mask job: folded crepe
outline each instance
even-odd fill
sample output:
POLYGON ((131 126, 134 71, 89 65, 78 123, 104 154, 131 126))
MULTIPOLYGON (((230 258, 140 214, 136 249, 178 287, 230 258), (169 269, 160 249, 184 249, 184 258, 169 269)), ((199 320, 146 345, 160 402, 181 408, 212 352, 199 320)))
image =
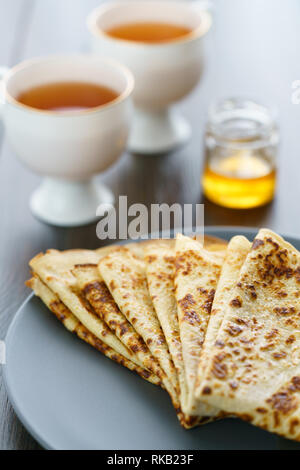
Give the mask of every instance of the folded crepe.
POLYGON ((129 249, 125 247, 121 247, 100 260, 98 266, 100 273, 111 293, 120 310, 136 331, 141 336, 148 347, 153 357, 156 359, 164 373, 163 383, 171 398, 174 406, 180 416, 181 413, 178 392, 178 380, 175 367, 171 358, 166 340, 154 309, 148 289, 145 263, 132 254, 129 249))
POLYGON ((148 371, 140 367, 117 352, 94 335, 86 328, 78 320, 72 313, 48 287, 35 275, 30 279, 25 284, 34 291, 35 295, 39 297, 56 317, 61 321, 68 330, 76 334, 81 339, 95 348, 107 357, 118 363, 139 374, 143 378, 154 384, 160 385, 160 380, 148 371))
POLYGON ((197 241, 182 235, 178 235, 175 248, 175 294, 177 306, 180 333, 187 391, 186 401, 183 405, 183 410, 185 414, 190 415, 215 416, 219 414, 218 410, 204 404, 195 398, 194 389, 200 356, 205 336, 210 315, 211 307, 224 258, 224 251, 216 252, 208 251, 197 241))
POLYGON ((231 293, 230 299, 226 301, 225 315, 208 362, 205 377, 198 390, 198 397, 210 405, 219 407, 265 429, 295 440, 300 441, 300 254, 295 248, 271 231, 262 228, 255 238, 250 251, 242 267, 235 286, 231 293))
MULTIPOLYGON (((138 242, 134 242, 122 245, 121 247, 125 247, 136 257, 142 260, 144 260, 145 251, 149 248, 154 246, 158 246, 162 244, 169 247, 171 249, 175 249, 176 239, 150 239, 148 240, 142 240, 138 242)), ((217 251, 224 252, 226 248, 228 242, 227 241, 217 237, 209 235, 204 235, 204 245, 207 250, 212 251, 217 251)), ((121 246, 112 244, 114 245, 108 245, 108 246, 99 248, 95 250, 102 258, 107 255, 121 246)), ((198 236, 195 238, 200 242, 202 239, 202 237, 198 236)))
MULTIPOLYGON (((174 274, 175 270, 175 240, 164 240, 163 242, 150 244, 145 249, 145 257, 149 292, 157 315, 166 339, 178 376, 181 408, 187 402, 187 386, 185 378, 185 371, 182 353, 176 298, 175 295, 174 274)), ((205 237, 205 245, 208 250, 225 252, 226 248, 226 242, 205 237)), ((187 428, 199 424, 203 418, 196 416, 183 415, 183 425, 187 428)))
MULTIPOLYGON (((179 391, 159 365, 142 338, 118 308, 95 266, 101 258, 118 249, 116 246, 108 246, 94 251, 84 250, 69 250, 61 253, 56 250, 49 250, 45 255, 39 254, 29 263, 35 276, 27 283, 68 329, 112 359, 126 366, 151 382, 165 387, 169 392, 181 423, 187 428, 197 424, 206 422, 207 418, 197 417, 187 417, 181 412, 180 403, 178 397, 179 391), (100 285, 100 289, 98 284, 91 286, 93 280, 100 285), (86 283, 90 284, 87 289, 86 283)), ((144 251, 146 247, 160 244, 161 240, 150 240, 144 242, 128 244, 127 249, 138 260, 144 260, 144 251)), ((225 242, 214 237, 205 237, 205 241, 209 249, 224 250, 225 242)), ((166 240, 163 242, 173 248, 174 240, 166 240)), ((174 383, 178 379, 173 376, 174 383)))
POLYGON ((123 343, 115 336, 103 321, 95 313, 89 304, 77 291, 77 282, 71 270, 75 264, 82 264, 85 262, 94 264, 98 262, 101 257, 98 253, 87 250, 72 250, 61 252, 54 250, 48 250, 44 255, 40 254, 33 258, 29 263, 32 270, 42 281, 45 285, 51 289, 64 304, 83 325, 95 336, 118 353, 135 363, 142 368, 144 366, 137 360, 132 351, 125 347, 123 343))
MULTIPOLYGON (((177 308, 175 296, 174 277, 174 264, 175 258, 173 249, 168 244, 153 244, 146 248, 145 253, 145 257, 147 272, 147 279, 150 295, 158 318, 165 336, 168 347, 176 369, 179 383, 179 388, 180 406, 184 405, 187 395, 187 389, 185 379, 185 375, 179 329, 177 308)), ((202 417, 182 415, 181 424, 186 428, 190 428, 201 423, 202 417)))
POLYGON ((211 351, 215 344, 216 337, 221 326, 224 316, 226 306, 232 294, 232 291, 235 286, 242 266, 251 248, 251 243, 243 236, 235 236, 230 241, 228 245, 225 259, 222 268, 213 302, 210 316, 205 338, 201 352, 200 360, 198 368, 195 391, 196 397, 198 393, 198 388, 201 384, 202 379, 205 375, 205 371, 211 351))
POLYGON ((137 361, 154 374, 163 379, 164 375, 158 363, 152 356, 148 347, 140 335, 136 331, 119 309, 104 281, 99 272, 97 264, 78 264, 73 267, 72 272, 77 280, 77 285, 81 294, 90 304, 93 308, 94 312, 107 324, 110 329, 116 336, 134 355, 137 361))
POLYGON ((166 342, 178 375, 179 387, 181 396, 185 394, 185 380, 179 329, 178 320, 177 308, 175 296, 174 279, 174 263, 175 259, 173 250, 166 245, 162 244, 156 244, 149 247, 145 250, 146 272, 149 291, 156 313, 166 339, 166 342))

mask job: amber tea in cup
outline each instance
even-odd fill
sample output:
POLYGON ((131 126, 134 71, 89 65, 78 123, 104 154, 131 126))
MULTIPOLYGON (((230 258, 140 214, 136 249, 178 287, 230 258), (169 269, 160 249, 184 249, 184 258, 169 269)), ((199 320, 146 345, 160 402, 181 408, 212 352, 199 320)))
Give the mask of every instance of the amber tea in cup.
POLYGON ((112 89, 108 87, 93 83, 85 82, 54 82, 33 87, 23 92, 17 97, 17 101, 22 104, 39 110, 43 110, 59 112, 78 111, 84 110, 101 106, 111 102, 118 97, 118 93, 112 89))
POLYGON ((204 47, 205 37, 211 27, 212 17, 202 3, 172 0, 125 0, 118 2, 105 2, 90 13, 87 23, 91 34, 93 52, 111 57, 124 63, 132 72, 135 79, 135 86, 133 94, 134 109, 132 126, 128 146, 131 152, 138 154, 162 154, 170 151, 186 142, 191 136, 191 127, 185 118, 173 110, 173 106, 195 88, 201 79, 205 66, 204 47))
POLYGON ((278 140, 278 131, 271 112, 265 107, 251 101, 233 99, 223 101, 211 107, 205 140, 206 154, 205 166, 202 178, 202 183, 205 196, 213 202, 222 206, 237 209, 257 207, 270 202, 274 196, 276 181, 276 155, 278 140))
POLYGON ((157 43, 168 42, 180 39, 191 34, 193 30, 183 25, 159 22, 136 22, 132 23, 127 23, 111 27, 105 31, 106 34, 117 39, 148 43, 157 43))

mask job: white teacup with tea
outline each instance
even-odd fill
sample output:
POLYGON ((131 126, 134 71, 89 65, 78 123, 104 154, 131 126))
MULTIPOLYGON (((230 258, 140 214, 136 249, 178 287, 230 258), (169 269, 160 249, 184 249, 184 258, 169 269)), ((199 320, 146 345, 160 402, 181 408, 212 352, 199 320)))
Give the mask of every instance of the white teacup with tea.
POLYGON ((92 177, 106 169, 117 160, 126 146, 132 109, 131 98, 134 82, 131 72, 125 67, 113 61, 90 55, 67 55, 65 56, 53 56, 25 61, 2 74, 2 101, 0 108, 8 137, 21 161, 35 172, 45 177, 41 185, 32 195, 30 205, 33 214, 42 220, 51 224, 63 226, 74 226, 88 223, 96 219, 96 210, 100 203, 113 203, 114 197, 110 189, 93 181, 92 177))
POLYGON ((129 141, 129 149, 138 153, 158 153, 170 150, 187 139, 190 134, 190 127, 183 117, 174 113, 170 107, 194 89, 201 77, 204 63, 203 48, 203 39, 211 25, 211 14, 198 5, 194 6, 192 2, 160 1, 130 1, 124 0, 120 2, 112 2, 102 5, 91 13, 88 19, 88 26, 93 38, 93 50, 99 54, 112 57, 126 64, 134 74, 135 86, 133 96, 135 107, 134 119, 129 141))

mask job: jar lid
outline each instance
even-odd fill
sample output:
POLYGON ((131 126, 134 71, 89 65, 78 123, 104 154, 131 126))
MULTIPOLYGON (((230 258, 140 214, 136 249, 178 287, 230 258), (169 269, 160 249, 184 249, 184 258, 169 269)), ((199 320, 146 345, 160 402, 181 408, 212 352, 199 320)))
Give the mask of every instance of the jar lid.
POLYGON ((274 137, 274 132, 277 136, 277 130, 276 115, 275 111, 263 105, 247 99, 235 98, 220 100, 209 107, 207 130, 216 138, 232 144, 236 142, 240 147, 243 143, 248 145, 260 141, 274 137))

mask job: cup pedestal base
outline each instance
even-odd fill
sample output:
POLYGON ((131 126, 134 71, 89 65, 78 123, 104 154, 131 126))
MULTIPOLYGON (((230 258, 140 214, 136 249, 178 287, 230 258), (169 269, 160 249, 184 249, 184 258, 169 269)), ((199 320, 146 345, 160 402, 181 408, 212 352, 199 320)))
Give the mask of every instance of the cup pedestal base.
POLYGON ((180 115, 171 110, 148 111, 137 108, 135 110, 131 132, 130 134, 128 147, 130 152, 140 154, 158 154, 168 152, 183 144, 190 138, 191 132, 190 126, 186 120, 180 115))
POLYGON ((97 220, 96 211, 97 207, 101 204, 114 204, 114 198, 113 193, 106 187, 96 183, 91 180, 83 181, 71 181, 52 178, 45 178, 39 187, 35 190, 30 199, 30 208, 34 216, 46 223, 57 226, 66 227, 79 226, 87 224, 97 220))

